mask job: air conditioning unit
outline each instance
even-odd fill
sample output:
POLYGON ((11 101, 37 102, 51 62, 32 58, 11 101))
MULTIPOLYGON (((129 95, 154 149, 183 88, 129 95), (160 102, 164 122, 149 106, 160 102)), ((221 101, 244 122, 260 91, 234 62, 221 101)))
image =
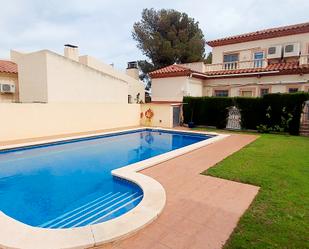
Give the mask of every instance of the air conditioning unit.
POLYGON ((284 57, 286 57, 299 56, 300 52, 300 44, 298 43, 289 43, 284 46, 284 57))
POLYGON ((3 93, 15 93, 15 86, 16 85, 7 83, 4 83, 0 84, 0 92, 3 93))
POLYGON ((268 47, 267 52, 267 59, 274 59, 281 58, 282 56, 282 45, 276 45, 268 47))

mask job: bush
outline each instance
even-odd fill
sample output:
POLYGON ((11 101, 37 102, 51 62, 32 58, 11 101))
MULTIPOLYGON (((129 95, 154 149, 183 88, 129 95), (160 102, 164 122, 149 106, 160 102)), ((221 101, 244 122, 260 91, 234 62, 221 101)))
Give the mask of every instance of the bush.
POLYGON ((228 112, 227 108, 234 105, 240 108, 242 128, 247 129, 257 129, 262 132, 277 131, 285 131, 297 136, 299 133, 300 118, 304 102, 309 99, 309 93, 294 93, 292 94, 268 94, 263 97, 253 98, 236 97, 232 98, 228 97, 185 97, 183 101, 185 103, 183 108, 184 112, 184 122, 187 123, 192 120, 197 125, 201 125, 214 126, 218 128, 225 128, 227 120, 228 112))

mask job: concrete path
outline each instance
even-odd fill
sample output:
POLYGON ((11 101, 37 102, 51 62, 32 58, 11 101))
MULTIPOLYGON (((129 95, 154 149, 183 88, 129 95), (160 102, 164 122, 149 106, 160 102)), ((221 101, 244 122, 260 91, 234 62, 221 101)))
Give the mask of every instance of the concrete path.
POLYGON ((236 226, 239 219, 247 209, 258 192, 259 188, 254 186, 239 183, 202 175, 200 173, 209 168, 253 141, 258 137, 251 135, 241 135, 235 134, 220 141, 163 163, 154 166, 141 172, 154 178, 162 184, 166 191, 167 197, 167 203, 163 212, 157 220, 131 237, 114 243, 95 248, 106 249, 110 248, 117 249, 218 249, 222 247, 229 237, 236 226))

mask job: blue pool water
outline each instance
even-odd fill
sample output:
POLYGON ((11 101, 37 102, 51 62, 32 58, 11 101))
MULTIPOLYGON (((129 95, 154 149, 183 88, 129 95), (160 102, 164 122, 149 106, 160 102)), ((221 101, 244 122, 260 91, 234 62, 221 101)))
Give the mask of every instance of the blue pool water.
POLYGON ((137 185, 112 176, 110 171, 137 162, 210 138, 206 135, 145 129, 108 135, 68 141, 5 151, 0 152, 0 210, 9 216, 26 224, 47 228, 62 228, 77 227, 106 221, 119 216, 135 207, 143 199, 143 192, 137 185))

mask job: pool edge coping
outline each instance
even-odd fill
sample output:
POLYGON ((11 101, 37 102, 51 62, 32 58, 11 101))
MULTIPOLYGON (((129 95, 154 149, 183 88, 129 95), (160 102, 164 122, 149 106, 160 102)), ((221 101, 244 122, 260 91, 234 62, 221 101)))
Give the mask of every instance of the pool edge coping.
POLYGON ((163 210, 166 202, 166 194, 162 185, 154 179, 138 172, 142 170, 210 144, 229 136, 228 134, 221 134, 210 132, 170 129, 158 127, 134 127, 136 128, 114 131, 104 132, 91 135, 86 135, 55 139, 51 139, 28 143, 17 144, 5 146, 0 146, 0 150, 9 149, 34 145, 38 145, 84 138, 94 137, 102 135, 115 134, 122 132, 134 131, 147 129, 171 131, 175 131, 185 133, 192 133, 208 135, 217 135, 208 139, 150 158, 112 171, 112 175, 128 180, 138 185, 143 190, 144 196, 140 203, 134 208, 128 212, 114 219, 102 223, 75 228, 61 229, 45 229, 28 225, 18 221, 6 215, 0 211, 0 227, 7 228, 0 235, 0 247, 7 248, 41 248, 39 249, 48 248, 87 248, 104 244, 125 238, 133 234, 155 220, 163 210))

